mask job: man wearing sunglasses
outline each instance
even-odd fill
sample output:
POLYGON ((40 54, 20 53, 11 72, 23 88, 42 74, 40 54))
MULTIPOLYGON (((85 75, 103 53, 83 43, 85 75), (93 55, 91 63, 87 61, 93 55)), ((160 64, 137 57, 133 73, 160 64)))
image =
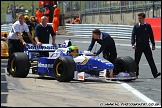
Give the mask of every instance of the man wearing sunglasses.
POLYGON ((139 13, 138 15, 138 19, 139 23, 135 24, 133 28, 132 33, 131 40, 132 48, 135 49, 135 55, 134 53, 135 59, 135 61, 137 65, 137 70, 136 75, 138 78, 139 72, 139 64, 142 54, 143 53, 144 53, 147 60, 151 69, 153 77, 156 78, 162 74, 158 72, 154 61, 152 53, 149 42, 151 41, 152 45, 152 50, 155 50, 155 44, 154 37, 151 25, 147 23, 143 20, 145 20, 145 14, 143 13, 139 13))

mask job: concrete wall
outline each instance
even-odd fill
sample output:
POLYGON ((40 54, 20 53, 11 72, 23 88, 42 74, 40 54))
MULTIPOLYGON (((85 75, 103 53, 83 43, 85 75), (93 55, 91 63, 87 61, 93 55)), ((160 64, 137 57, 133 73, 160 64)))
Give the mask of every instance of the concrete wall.
MULTIPOLYGON (((82 17, 82 24, 112 24, 127 25, 133 25, 138 22, 137 16, 138 18, 138 13, 142 12, 144 11, 136 11, 138 12, 134 12, 134 14, 130 12, 129 14, 128 12, 126 13, 122 12, 122 14, 118 13, 119 14, 105 14, 91 15, 87 15, 82 17)), ((152 18, 153 14, 153 11, 146 11, 146 18, 152 18)), ((156 16, 160 16, 161 18, 161 9, 154 11, 154 15, 156 16)))

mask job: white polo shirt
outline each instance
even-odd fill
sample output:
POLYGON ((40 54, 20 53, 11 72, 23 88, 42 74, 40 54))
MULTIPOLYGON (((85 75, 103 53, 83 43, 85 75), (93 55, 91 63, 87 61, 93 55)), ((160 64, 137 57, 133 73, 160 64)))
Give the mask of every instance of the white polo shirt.
POLYGON ((16 21, 12 26, 11 30, 8 36, 8 39, 19 39, 16 33, 17 32, 18 32, 22 33, 23 31, 28 32, 29 32, 29 29, 26 23, 24 22, 22 26, 19 21, 16 21))

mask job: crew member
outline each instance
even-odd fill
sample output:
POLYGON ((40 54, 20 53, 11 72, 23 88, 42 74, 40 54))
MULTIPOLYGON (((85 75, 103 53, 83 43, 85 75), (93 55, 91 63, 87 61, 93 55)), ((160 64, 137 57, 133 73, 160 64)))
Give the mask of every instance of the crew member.
POLYGON ((91 51, 96 41, 101 45, 100 49, 95 53, 91 55, 94 56, 99 55, 102 51, 103 53, 103 58, 107 59, 108 60, 112 63, 114 63, 115 59, 117 58, 117 54, 116 49, 115 42, 111 36, 107 33, 102 32, 98 29, 96 29, 92 31, 92 39, 90 44, 88 48, 88 51, 91 51))
MULTIPOLYGON (((52 6, 54 7, 54 11, 53 15, 57 15, 56 16, 56 18, 57 16, 60 23, 60 10, 57 6, 57 5, 52 6)), ((54 16, 53 16, 53 17, 54 17, 54 16)))
POLYGON ((152 50, 155 50, 155 44, 154 37, 151 25, 147 23, 143 20, 145 20, 145 14, 143 13, 139 13, 138 16, 139 23, 135 24, 133 28, 132 33, 131 40, 132 48, 135 49, 135 61, 137 65, 137 70, 136 75, 138 79, 139 71, 139 63, 143 52, 148 62, 152 72, 153 77, 156 78, 161 75, 161 73, 157 71, 157 70, 153 57, 149 42, 151 41, 152 45, 152 50))
MULTIPOLYGON (((46 16, 42 16, 41 19, 41 24, 40 22, 37 26, 36 24, 35 31, 35 33, 34 34, 36 43, 41 46, 44 42, 44 44, 49 44, 49 38, 51 34, 52 37, 52 45, 56 46, 55 40, 56 36, 56 35, 53 30, 52 26, 48 24, 47 23, 48 20, 46 16)), ((40 53, 40 57, 41 56, 49 57, 49 52, 39 52, 40 53)))
POLYGON ((56 18, 56 15, 54 15, 52 23, 53 25, 52 26, 55 34, 57 34, 58 29, 59 25, 59 21, 57 16, 56 18))
POLYGON ((39 22, 40 24, 41 18, 43 15, 43 13, 41 9, 40 8, 36 14, 38 24, 39 22))
MULTIPOLYGON (((34 23, 30 22, 29 17, 26 15, 24 16, 25 22, 28 26, 29 30, 29 31, 34 41, 34 36, 32 32, 34 29, 35 28, 34 23)), ((25 42, 28 43, 32 43, 29 37, 28 38, 28 34, 24 31, 23 31, 22 35, 25 42)))
POLYGON ((11 55, 15 52, 23 52, 23 47, 26 46, 26 43, 23 39, 21 34, 23 31, 27 32, 28 36, 29 37, 31 41, 34 46, 36 45, 33 39, 32 38, 27 25, 24 21, 24 16, 23 14, 19 14, 18 17, 19 20, 15 22, 12 26, 11 31, 9 33, 8 40, 9 56, 7 68, 7 75, 10 75, 10 71, 12 70, 9 70, 9 63, 11 55))

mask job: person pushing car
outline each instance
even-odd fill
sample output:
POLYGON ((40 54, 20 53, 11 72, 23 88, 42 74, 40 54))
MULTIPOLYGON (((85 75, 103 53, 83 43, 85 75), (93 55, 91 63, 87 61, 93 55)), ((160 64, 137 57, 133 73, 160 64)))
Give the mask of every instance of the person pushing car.
POLYGON ((35 47, 36 44, 33 39, 30 33, 28 26, 24 21, 24 16, 23 14, 19 14, 18 17, 18 21, 17 21, 13 24, 10 32, 8 36, 8 41, 9 53, 9 57, 7 67, 7 75, 10 75, 9 70, 10 72, 9 68, 9 64, 8 66, 10 59, 11 55, 15 52, 23 52, 23 47, 26 46, 26 43, 23 38, 21 34, 22 34, 24 30, 27 34, 30 40, 35 47))
MULTIPOLYGON (((42 16, 41 19, 41 23, 40 23, 36 25, 34 35, 36 43, 41 46, 43 44, 49 44, 49 38, 51 33, 52 39, 52 45, 55 46, 56 46, 55 40, 56 36, 56 34, 55 34, 51 25, 47 24, 48 20, 49 19, 45 16, 42 16)), ((43 56, 48 57, 49 56, 49 52, 40 52, 40 55, 43 56)))
POLYGON ((104 58, 108 60, 112 63, 114 63, 114 62, 117 57, 117 53, 116 49, 115 42, 111 36, 107 33, 102 32, 98 29, 96 29, 92 31, 92 37, 91 42, 88 48, 88 51, 91 51, 92 50, 95 43, 97 40, 97 44, 98 42, 101 46, 100 49, 95 53, 91 55, 94 56, 99 55, 102 51, 103 55, 103 59, 104 58))

